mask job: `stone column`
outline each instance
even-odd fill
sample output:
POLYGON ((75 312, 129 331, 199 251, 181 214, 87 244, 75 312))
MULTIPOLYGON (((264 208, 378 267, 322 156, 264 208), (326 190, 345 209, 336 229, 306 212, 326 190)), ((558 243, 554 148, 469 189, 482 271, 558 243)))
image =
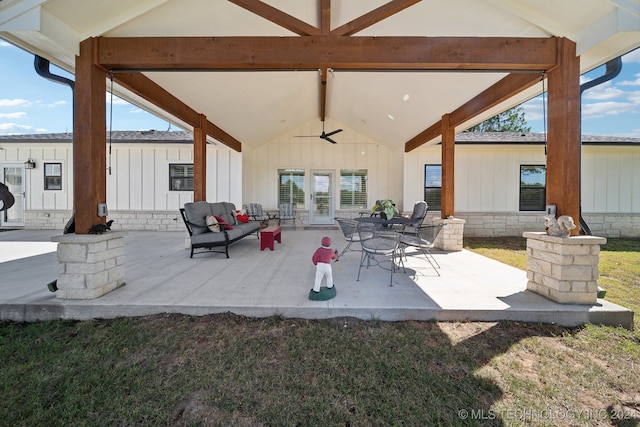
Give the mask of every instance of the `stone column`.
POLYGON ((67 234, 52 237, 52 241, 58 242, 57 255, 58 262, 57 297, 67 299, 95 299, 119 287, 124 285, 124 238, 127 233, 122 231, 108 231, 103 234, 67 234))
POLYGON ((457 218, 448 218, 444 219, 438 218, 433 218, 433 224, 436 225, 442 224, 443 226, 442 230, 436 238, 434 245, 437 248, 446 251, 459 251, 463 249, 463 237, 465 220, 457 218))
POLYGON ((527 239, 527 289, 558 303, 573 304, 595 304, 597 301, 599 269, 598 270, 600 245, 607 243, 604 237, 584 236, 556 237, 548 235, 544 232, 526 232, 522 235, 527 239))

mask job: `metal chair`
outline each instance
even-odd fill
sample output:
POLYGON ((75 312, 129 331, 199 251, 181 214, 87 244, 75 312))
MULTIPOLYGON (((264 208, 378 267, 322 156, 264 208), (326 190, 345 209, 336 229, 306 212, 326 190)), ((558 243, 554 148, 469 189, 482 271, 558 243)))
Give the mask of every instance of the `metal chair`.
MULTIPOLYGON (((358 228, 359 222, 352 219, 344 218, 333 218, 338 224, 342 232, 344 237, 347 242, 347 246, 340 252, 337 259, 339 259, 345 253, 349 251, 362 251, 355 249, 351 249, 351 245, 355 242, 360 242, 361 238, 358 232, 358 228)), ((373 238, 373 233, 363 236, 366 238, 373 238)))
POLYGON ((372 261, 377 265, 383 268, 380 264, 381 260, 374 258, 377 256, 390 258, 391 265, 389 269, 390 271, 390 286, 393 286, 393 274, 396 269, 396 260, 399 259, 404 270, 404 265, 402 257, 399 252, 400 233, 396 231, 388 229, 381 229, 370 223, 359 223, 357 228, 362 248, 362 253, 358 273, 357 281, 359 281, 361 268, 366 265, 366 269, 371 265, 372 261))
POLYGON ((284 203, 279 205, 278 222, 278 226, 284 221, 293 221, 294 231, 296 228, 296 215, 293 203, 284 203))
POLYGON ((249 203, 247 206, 247 214, 250 220, 259 221, 268 221, 270 219, 268 215, 264 214, 261 204, 255 203, 249 203))
POLYGON ((407 256, 406 248, 414 248, 414 252, 419 255, 421 252, 440 277, 439 269, 441 268, 437 261, 434 257, 430 250, 434 247, 435 241, 443 226, 442 223, 438 225, 421 225, 417 227, 412 227, 407 231, 403 231, 400 236, 400 249, 401 255, 405 260, 407 256))

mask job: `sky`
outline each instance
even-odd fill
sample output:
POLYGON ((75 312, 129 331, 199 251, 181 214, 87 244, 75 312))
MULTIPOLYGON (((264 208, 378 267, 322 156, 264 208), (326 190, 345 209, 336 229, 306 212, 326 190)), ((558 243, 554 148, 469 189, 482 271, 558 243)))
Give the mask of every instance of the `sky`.
MULTIPOLYGON (((68 86, 52 82, 37 75, 33 65, 34 59, 32 55, 0 39, 0 135, 72 132, 72 93, 68 86)), ((640 48, 623 56, 622 72, 614 79, 584 92, 582 102, 582 135, 640 137, 640 48)), ((112 125, 114 130, 180 130, 165 121, 114 96, 113 107, 109 105, 110 97, 105 94, 107 102, 107 111, 113 111, 112 125)), ((523 104, 526 121, 532 132, 544 132, 543 97, 537 97, 523 104)), ((581 76, 581 84, 604 74, 604 65, 581 76)), ((73 76, 52 65, 51 72, 74 80, 73 76)))

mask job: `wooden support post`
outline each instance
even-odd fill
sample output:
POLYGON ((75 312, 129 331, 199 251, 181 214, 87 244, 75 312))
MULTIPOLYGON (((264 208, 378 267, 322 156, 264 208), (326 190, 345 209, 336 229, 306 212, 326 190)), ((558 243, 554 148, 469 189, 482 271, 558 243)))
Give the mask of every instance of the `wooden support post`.
MULTIPOLYGON (((580 213, 581 146, 580 112, 579 59, 576 55, 576 44, 566 38, 558 39, 559 65, 548 73, 548 124, 547 147, 547 176, 546 203, 556 205, 557 216, 564 215, 570 215, 578 224, 580 213)), ((572 235, 579 235, 579 228, 572 230, 572 235)))
POLYGON ((442 149, 441 149, 442 163, 441 217, 444 219, 454 215, 454 174, 455 152, 455 128, 450 127, 450 115, 446 114, 442 116, 441 124, 442 128, 442 149))
POLYGON ((206 191, 206 159, 207 161, 206 153, 207 121, 206 116, 201 114, 200 117, 200 125, 194 128, 194 201, 206 201, 207 194, 206 191))
POLYGON ((80 55, 76 57, 74 103, 74 141, 73 152, 75 234, 86 234, 91 226, 101 223, 106 223, 106 218, 97 216, 97 207, 99 203, 106 203, 106 111, 105 100, 107 71, 94 63, 97 56, 97 39, 90 38, 80 43, 80 55))

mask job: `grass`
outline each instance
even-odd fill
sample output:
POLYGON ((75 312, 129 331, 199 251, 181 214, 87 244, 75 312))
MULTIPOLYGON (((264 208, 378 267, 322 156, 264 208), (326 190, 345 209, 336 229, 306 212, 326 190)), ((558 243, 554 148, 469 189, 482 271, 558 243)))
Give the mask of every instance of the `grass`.
MULTIPOLYGON (((341 318, 326 320, 287 319, 277 316, 262 320, 228 314, 198 317, 171 315, 106 320, 27 323, 0 322, 0 424, 22 426, 199 426, 222 425, 251 426, 478 426, 599 426, 603 425, 636 426, 640 423, 640 336, 637 315, 635 330, 589 325, 579 328, 512 322, 387 322, 341 318)), ((607 299, 640 310, 640 240, 613 240, 601 250, 601 285, 607 289, 607 299)), ((518 266, 524 253, 521 239, 468 239, 465 244, 470 249, 518 266)))

